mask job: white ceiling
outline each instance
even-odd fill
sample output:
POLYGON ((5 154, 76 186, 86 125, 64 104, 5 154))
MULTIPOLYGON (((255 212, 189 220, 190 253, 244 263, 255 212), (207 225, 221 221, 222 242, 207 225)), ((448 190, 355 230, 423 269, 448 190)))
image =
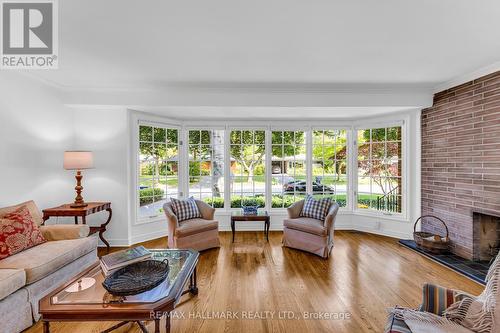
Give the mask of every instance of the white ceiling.
POLYGON ((220 86, 247 85, 260 87, 269 86, 322 84, 338 86, 415 84, 432 88, 442 83, 500 60, 500 0, 429 0, 411 1, 405 0, 351 1, 317 0, 313 1, 285 0, 138 1, 134 0, 60 0, 59 5, 60 56, 59 71, 37 71, 34 75, 66 88, 102 88, 153 89, 185 85, 220 86))

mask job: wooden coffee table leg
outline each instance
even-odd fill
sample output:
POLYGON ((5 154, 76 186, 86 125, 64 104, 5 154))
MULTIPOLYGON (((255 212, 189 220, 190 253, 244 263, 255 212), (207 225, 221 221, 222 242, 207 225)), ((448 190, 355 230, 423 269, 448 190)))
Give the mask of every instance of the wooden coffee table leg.
POLYGON ((235 232, 235 220, 233 219, 231 219, 231 223, 232 237, 232 241, 234 244, 235 232))
POLYGON ((43 321, 43 333, 50 333, 50 325, 48 321, 43 321))
POLYGON ((190 280, 190 286, 189 291, 192 295, 196 295, 198 294, 197 281, 197 276, 196 267, 195 267, 191 277, 190 280))
POLYGON ((166 317, 166 333, 170 333, 171 324, 170 320, 170 316, 169 313, 166 317))
POLYGON ((270 217, 267 217, 266 220, 266 239, 268 243, 269 241, 269 237, 270 221, 270 217))

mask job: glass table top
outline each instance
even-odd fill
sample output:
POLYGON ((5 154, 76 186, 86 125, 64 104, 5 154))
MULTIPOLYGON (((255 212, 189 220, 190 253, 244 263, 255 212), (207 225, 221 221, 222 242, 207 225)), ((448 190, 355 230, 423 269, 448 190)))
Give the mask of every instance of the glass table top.
POLYGON ((62 290, 51 297, 52 304, 100 304, 123 303, 153 303, 169 295, 175 282, 181 275, 185 276, 188 266, 196 262, 197 252, 188 250, 177 250, 171 249, 153 250, 149 249, 152 254, 152 259, 162 261, 168 258, 169 266, 169 273, 167 279, 155 288, 137 295, 127 296, 114 296, 108 293, 101 284, 105 278, 103 273, 99 264, 93 268, 84 275, 76 279, 62 290))
POLYGON ((258 211, 257 214, 245 214, 244 215, 243 210, 239 210, 235 211, 232 211, 231 214, 233 216, 267 216, 269 215, 267 211, 258 211))

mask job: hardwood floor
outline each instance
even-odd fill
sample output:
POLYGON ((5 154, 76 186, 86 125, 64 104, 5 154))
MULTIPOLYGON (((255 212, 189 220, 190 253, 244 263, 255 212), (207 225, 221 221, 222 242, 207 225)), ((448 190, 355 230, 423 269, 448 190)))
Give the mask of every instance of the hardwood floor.
MULTIPOLYGON (((386 308, 396 305, 415 307, 420 303, 422 283, 429 282, 479 295, 482 290, 482 286, 397 244, 395 239, 360 232, 337 231, 335 235, 335 245, 330 259, 326 260, 304 252, 281 247, 281 232, 271 232, 269 242, 265 242, 263 232, 237 232, 235 243, 231 243, 231 233, 220 232, 221 248, 206 251, 201 254, 198 270, 199 295, 195 297, 185 295, 176 309, 178 317, 185 315, 186 319, 172 318, 172 332, 288 332, 382 332, 386 318, 386 308), (313 313, 324 312, 350 316, 343 319, 303 319, 303 313, 313 313), (230 311, 236 319, 213 319, 214 314, 230 311), (265 319, 250 319, 251 314, 265 319), (293 315, 294 319, 282 318, 293 315)), ((51 332, 56 333, 98 332, 110 327, 115 323, 92 323, 51 323, 51 332)), ((166 248, 166 239, 158 239, 141 244, 150 248, 166 248)), ((114 332, 140 332, 137 326, 130 324, 114 332)), ((30 333, 41 333, 43 326, 39 323, 26 331, 30 333)))

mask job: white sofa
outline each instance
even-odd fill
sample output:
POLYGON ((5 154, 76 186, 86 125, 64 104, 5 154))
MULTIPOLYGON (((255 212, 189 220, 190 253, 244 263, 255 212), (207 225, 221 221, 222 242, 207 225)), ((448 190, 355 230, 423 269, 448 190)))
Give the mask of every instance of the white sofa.
MULTIPOLYGON (((40 226, 42 233, 47 242, 0 260, 0 320, 2 324, 1 331, 6 333, 19 332, 29 327, 39 320, 40 316, 38 312, 39 300, 52 291, 93 264, 97 259, 97 238, 89 235, 89 227, 85 225, 69 225, 62 225, 40 226)), ((16 209, 23 205, 27 206, 36 223, 42 225, 42 215, 32 200, 21 204, 0 209, 0 216, 16 209)))

